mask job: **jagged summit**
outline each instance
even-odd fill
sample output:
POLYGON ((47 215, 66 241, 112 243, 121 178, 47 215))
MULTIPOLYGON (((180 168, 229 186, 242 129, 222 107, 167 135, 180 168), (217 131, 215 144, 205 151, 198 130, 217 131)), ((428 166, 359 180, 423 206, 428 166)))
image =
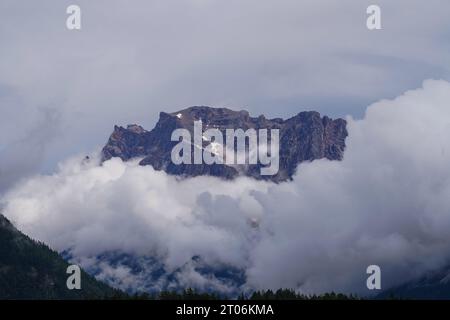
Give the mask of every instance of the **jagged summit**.
POLYGON ((170 174, 186 176, 211 175, 231 179, 243 174, 257 179, 266 179, 278 182, 291 179, 297 166, 301 162, 324 158, 341 161, 345 147, 345 140, 348 134, 346 128, 346 121, 342 119, 333 120, 314 111, 302 112, 286 120, 280 118, 268 119, 263 115, 252 118, 246 110, 236 111, 224 108, 215 108, 204 106, 195 106, 171 113, 161 112, 156 126, 151 131, 147 131, 140 126, 135 124, 127 126, 127 128, 116 126, 102 152, 103 162, 113 157, 118 157, 125 161, 138 157, 142 157, 141 165, 151 165, 157 170, 163 170, 170 174), (188 164, 174 165, 171 160, 171 150, 178 143, 171 140, 171 134, 175 129, 183 128, 193 132, 194 122, 201 120, 204 129, 215 128, 224 133, 226 129, 279 129, 280 135, 280 154, 279 172, 273 176, 260 176, 261 164, 247 165, 238 167, 221 164, 188 164))

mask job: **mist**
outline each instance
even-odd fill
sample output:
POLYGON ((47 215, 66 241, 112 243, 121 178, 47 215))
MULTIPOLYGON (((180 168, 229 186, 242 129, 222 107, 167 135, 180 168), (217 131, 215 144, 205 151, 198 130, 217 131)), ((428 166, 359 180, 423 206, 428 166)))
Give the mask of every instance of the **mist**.
MULTIPOLYGON (((12 220, 20 230, 60 251, 70 251, 75 260, 87 267, 98 262, 99 278, 106 279, 122 288, 141 288, 143 275, 135 275, 125 266, 113 266, 97 258, 107 252, 126 252, 138 257, 154 257, 168 273, 178 269, 178 284, 200 288, 212 288, 226 292, 238 289, 263 289, 293 288, 302 293, 319 293, 329 291, 366 294, 366 267, 373 264, 381 266, 383 290, 446 265, 450 257, 450 138, 450 83, 442 80, 426 80, 421 88, 409 91, 394 99, 376 102, 368 107, 363 118, 359 120, 347 117, 349 135, 343 161, 318 160, 299 165, 293 181, 277 184, 242 177, 230 182, 212 177, 179 178, 137 164, 139 159, 125 163, 115 158, 100 164, 95 152, 89 161, 78 155, 62 162, 54 174, 32 176, 5 193, 1 200, 5 216, 12 220), (192 257, 201 257, 204 264, 243 270, 246 282, 237 289, 217 278, 203 275, 192 266, 192 257)), ((166 278, 161 286, 170 287, 170 279, 166 278)))

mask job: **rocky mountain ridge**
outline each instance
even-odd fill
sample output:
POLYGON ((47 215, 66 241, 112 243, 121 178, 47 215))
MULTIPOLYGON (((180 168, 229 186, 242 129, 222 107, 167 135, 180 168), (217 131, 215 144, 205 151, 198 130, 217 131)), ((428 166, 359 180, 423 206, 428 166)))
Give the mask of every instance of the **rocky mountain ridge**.
MULTIPOLYGON (((135 158, 143 158, 139 165, 150 165, 157 170, 163 170, 169 174, 189 177, 203 175, 217 176, 227 179, 232 179, 240 175, 279 182, 288 180, 292 178, 298 165, 302 162, 325 158, 332 160, 342 160, 345 148, 345 140, 348 134, 345 119, 334 120, 326 116, 322 117, 317 111, 301 112, 286 120, 280 118, 268 119, 264 116, 251 117, 247 111, 235 111, 224 108, 192 107, 172 113, 161 112, 159 120, 153 130, 149 131, 136 124, 125 127, 115 126, 114 130, 102 151, 102 162, 117 156, 125 161, 135 158), (201 120, 204 128, 217 128, 225 135, 225 129, 256 129, 279 129, 279 170, 276 175, 264 176, 260 174, 261 164, 249 164, 241 166, 231 166, 224 164, 174 164, 171 159, 171 151, 178 142, 171 140, 172 132, 176 129, 183 128, 193 132, 194 122, 201 120)), ((203 149, 207 146, 209 142, 204 142, 203 149)))

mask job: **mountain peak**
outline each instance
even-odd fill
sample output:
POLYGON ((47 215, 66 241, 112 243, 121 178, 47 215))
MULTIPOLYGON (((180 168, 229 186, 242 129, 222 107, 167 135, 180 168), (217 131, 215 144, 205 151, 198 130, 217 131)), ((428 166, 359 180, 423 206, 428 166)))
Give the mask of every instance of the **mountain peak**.
MULTIPOLYGON (((286 120, 280 118, 268 119, 263 115, 252 118, 247 110, 236 111, 225 108, 215 108, 204 106, 195 106, 169 113, 162 112, 154 129, 148 131, 138 125, 130 125, 126 128, 116 127, 102 151, 103 162, 113 157, 119 157, 125 161, 142 156, 141 165, 151 165, 157 170, 163 170, 170 174, 185 176, 210 175, 230 179, 242 175, 279 182, 291 179, 299 163, 324 158, 341 161, 345 147, 345 140, 347 136, 346 122, 343 118, 334 120, 326 116, 321 117, 320 113, 313 111, 304 111, 286 120), (171 140, 172 132, 176 129, 186 129, 193 133, 194 122, 201 120, 204 131, 211 128, 220 130, 225 135, 225 129, 240 129, 244 130, 253 129, 279 129, 279 160, 280 170, 275 176, 262 176, 260 172, 261 164, 249 164, 242 166, 232 166, 224 164, 187 164, 175 165, 171 160, 171 151, 178 142, 171 140)), ((208 146, 207 141, 202 147, 208 146)))

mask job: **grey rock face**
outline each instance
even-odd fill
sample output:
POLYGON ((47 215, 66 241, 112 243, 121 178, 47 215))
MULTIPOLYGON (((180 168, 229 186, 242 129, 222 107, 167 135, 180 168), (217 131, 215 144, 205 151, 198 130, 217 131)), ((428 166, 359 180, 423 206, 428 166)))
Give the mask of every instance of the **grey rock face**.
MULTIPOLYGON (((258 117, 251 117, 247 111, 234 111, 223 108, 199 107, 192 107, 173 113, 161 112, 159 120, 154 129, 149 132, 137 125, 130 125, 126 128, 115 126, 114 130, 102 152, 102 160, 105 161, 113 157, 118 157, 125 161, 139 157, 143 158, 139 165, 151 165, 157 170, 163 170, 171 175, 189 176, 208 175, 231 179, 241 175, 278 182, 291 179, 299 163, 324 158, 331 160, 342 160, 345 147, 345 140, 347 136, 346 121, 342 119, 333 120, 327 117, 321 117, 318 112, 302 112, 291 118, 284 120, 279 118, 273 119, 267 119, 262 115, 258 117), (171 141, 171 133, 178 128, 187 128, 193 136, 194 121, 202 120, 203 129, 212 128, 218 128, 224 135, 226 129, 239 129, 246 130, 251 128, 256 129, 279 129, 280 135, 280 147, 279 154, 280 158, 279 171, 275 176, 264 176, 260 174, 261 164, 251 165, 231 166, 219 164, 188 164, 174 165, 171 160, 171 151, 178 141, 171 141)), ((206 146, 210 142, 206 142, 202 147, 206 146)))

